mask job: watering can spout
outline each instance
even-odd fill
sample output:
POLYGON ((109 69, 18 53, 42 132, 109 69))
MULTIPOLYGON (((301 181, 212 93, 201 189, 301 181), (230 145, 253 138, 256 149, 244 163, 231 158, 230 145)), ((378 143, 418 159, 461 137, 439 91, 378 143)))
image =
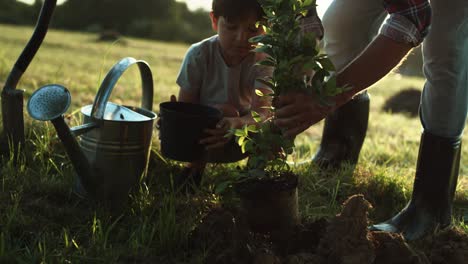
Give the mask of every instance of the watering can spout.
MULTIPOLYGON (((93 192, 93 181, 94 177, 90 162, 89 162, 81 148, 72 131, 65 122, 63 115, 67 110, 71 101, 70 93, 65 87, 54 84, 42 87, 34 92, 28 102, 27 108, 29 113, 34 119, 42 121, 51 121, 55 128, 58 136, 62 142, 76 172, 80 178, 80 180, 86 190, 89 190, 92 195, 93 192)), ((88 131, 96 126, 88 126, 84 128, 88 131)), ((75 129, 76 133, 83 129, 75 129)))

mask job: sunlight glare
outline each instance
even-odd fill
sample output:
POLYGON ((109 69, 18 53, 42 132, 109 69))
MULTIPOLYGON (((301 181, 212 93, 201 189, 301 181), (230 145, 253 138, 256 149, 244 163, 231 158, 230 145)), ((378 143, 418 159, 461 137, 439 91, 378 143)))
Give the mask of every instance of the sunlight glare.
MULTIPOLYGON (((175 1, 181 2, 185 2, 190 10, 195 10, 199 8, 201 8, 205 10, 210 11, 211 9, 212 0, 177 0, 175 1)), ((328 6, 333 0, 317 0, 317 7, 319 16, 322 16, 328 6)))

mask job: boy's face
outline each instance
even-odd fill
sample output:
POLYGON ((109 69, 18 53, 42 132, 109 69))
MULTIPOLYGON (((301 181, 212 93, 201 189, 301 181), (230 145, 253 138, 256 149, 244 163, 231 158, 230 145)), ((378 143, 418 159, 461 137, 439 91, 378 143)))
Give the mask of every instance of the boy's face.
POLYGON ((254 47, 248 40, 253 37, 263 33, 262 27, 256 27, 257 17, 253 14, 247 16, 243 19, 233 20, 228 20, 224 17, 220 15, 217 19, 212 13, 210 14, 213 29, 218 33, 221 49, 225 60, 228 65, 234 65, 240 63, 254 47))

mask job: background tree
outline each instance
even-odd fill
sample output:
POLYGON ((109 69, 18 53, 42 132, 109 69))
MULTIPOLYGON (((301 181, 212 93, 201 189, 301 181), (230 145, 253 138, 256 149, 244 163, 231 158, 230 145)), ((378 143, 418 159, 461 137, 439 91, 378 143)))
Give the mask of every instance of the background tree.
POLYGON ((13 0, 0 0, 0 23, 15 24, 30 24, 34 23, 39 13, 35 14, 34 10, 31 6, 24 3, 13 0))
POLYGON ((200 40, 213 34, 210 24, 208 12, 202 10, 198 10, 194 12, 189 11, 186 4, 177 2, 173 0, 136 0, 132 1, 124 0, 69 0, 57 8, 55 25, 65 29, 94 31, 109 30, 113 30, 125 35, 171 41, 175 41, 192 42, 200 40))

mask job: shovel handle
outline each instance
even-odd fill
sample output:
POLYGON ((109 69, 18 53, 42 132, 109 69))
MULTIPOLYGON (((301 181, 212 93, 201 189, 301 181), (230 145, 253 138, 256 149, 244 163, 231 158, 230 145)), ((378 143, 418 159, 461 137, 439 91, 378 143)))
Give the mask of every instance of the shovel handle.
POLYGON ((17 60, 5 84, 5 89, 12 90, 16 89, 17 84, 22 75, 26 70, 42 43, 48 30, 49 24, 56 5, 57 0, 45 0, 41 9, 39 17, 37 21, 35 29, 33 34, 29 41, 17 60))

